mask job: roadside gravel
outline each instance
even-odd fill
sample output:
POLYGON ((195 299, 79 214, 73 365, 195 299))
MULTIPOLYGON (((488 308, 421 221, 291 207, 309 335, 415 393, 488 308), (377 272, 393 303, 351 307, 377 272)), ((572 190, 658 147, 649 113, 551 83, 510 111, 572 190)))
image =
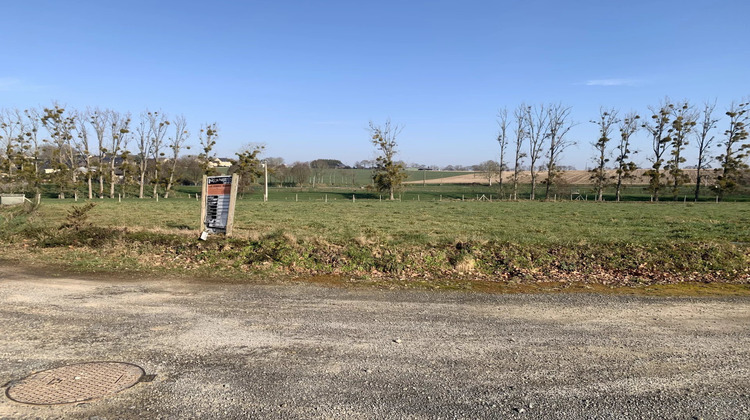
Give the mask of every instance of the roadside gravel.
POLYGON ((137 364, 156 376, 153 382, 139 384, 118 394, 83 403, 52 406, 25 406, 0 396, 0 418, 133 418, 406 419, 543 418, 640 419, 663 418, 750 419, 750 298, 652 298, 580 294, 496 295, 459 292, 428 292, 330 288, 297 283, 273 285, 200 282, 187 279, 124 280, 108 277, 43 276, 0 264, 0 385, 44 369, 88 361, 121 361, 137 364))

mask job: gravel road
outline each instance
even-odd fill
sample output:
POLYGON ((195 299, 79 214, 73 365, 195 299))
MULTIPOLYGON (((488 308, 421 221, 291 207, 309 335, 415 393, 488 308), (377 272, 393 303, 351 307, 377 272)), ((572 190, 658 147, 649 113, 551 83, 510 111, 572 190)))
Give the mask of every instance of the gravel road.
POLYGON ((667 418, 750 419, 750 298, 655 298, 578 294, 496 295, 459 292, 427 292, 332 288, 296 283, 269 285, 201 282, 187 279, 122 279, 37 274, 0 264, 0 384, 17 380, 37 371, 80 362, 115 361, 134 363, 156 378, 116 394, 83 403, 48 406, 24 405, 0 395, 0 418, 54 418, 113 419, 129 418, 408 419, 545 418, 638 419, 667 418))

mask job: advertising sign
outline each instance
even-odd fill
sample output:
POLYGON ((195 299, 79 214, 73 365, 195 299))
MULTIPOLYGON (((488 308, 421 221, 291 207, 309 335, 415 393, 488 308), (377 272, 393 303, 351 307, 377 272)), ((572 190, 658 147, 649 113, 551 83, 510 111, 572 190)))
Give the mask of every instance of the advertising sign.
POLYGON ((231 176, 210 176, 204 177, 202 212, 202 231, 215 234, 218 233, 231 234, 231 223, 233 219, 234 203, 236 197, 237 175, 231 176))

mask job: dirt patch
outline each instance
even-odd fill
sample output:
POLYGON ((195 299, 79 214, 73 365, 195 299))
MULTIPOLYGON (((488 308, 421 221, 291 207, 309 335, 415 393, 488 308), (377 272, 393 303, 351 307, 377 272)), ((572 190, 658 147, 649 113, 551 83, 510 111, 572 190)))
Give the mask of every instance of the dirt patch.
MULTIPOLYGON (((486 174, 478 173, 460 175, 422 181, 414 181, 406 182, 406 184, 489 184, 486 174)), ((591 185, 591 171, 575 170, 573 171, 563 171, 558 174, 560 181, 572 185, 591 185)), ((623 185, 647 185, 649 181, 648 177, 645 173, 648 169, 639 169, 633 172, 633 178, 623 181, 623 185)), ((527 184, 531 183, 531 175, 529 171, 521 171, 519 174, 519 183, 523 184, 527 184)), ((684 169, 684 173, 690 178, 690 183, 694 183, 697 176, 697 170, 684 169)), ((505 171, 503 174, 503 183, 512 182, 513 176, 513 171, 505 171)), ((539 171, 537 177, 537 182, 541 183, 547 179, 547 175, 546 171, 539 171)), ((605 171, 607 177, 611 177, 616 176, 615 169, 605 171)), ((492 180, 493 184, 499 182, 499 178, 496 174, 492 180)), ((708 177, 704 181, 708 185, 707 179, 712 174, 704 172, 704 176, 708 177)))

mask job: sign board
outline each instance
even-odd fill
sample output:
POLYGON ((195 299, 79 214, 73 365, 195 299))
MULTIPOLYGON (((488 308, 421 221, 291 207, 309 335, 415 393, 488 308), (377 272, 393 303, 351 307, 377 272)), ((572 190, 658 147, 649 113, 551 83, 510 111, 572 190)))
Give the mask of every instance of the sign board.
POLYGON ((24 204, 25 196, 22 194, 0 194, 0 205, 20 205, 24 204))
POLYGON ((230 176, 204 176, 203 181, 203 187, 201 215, 201 231, 211 233, 222 233, 227 235, 231 235, 234 210, 234 205, 237 191, 238 179, 237 175, 230 176))

